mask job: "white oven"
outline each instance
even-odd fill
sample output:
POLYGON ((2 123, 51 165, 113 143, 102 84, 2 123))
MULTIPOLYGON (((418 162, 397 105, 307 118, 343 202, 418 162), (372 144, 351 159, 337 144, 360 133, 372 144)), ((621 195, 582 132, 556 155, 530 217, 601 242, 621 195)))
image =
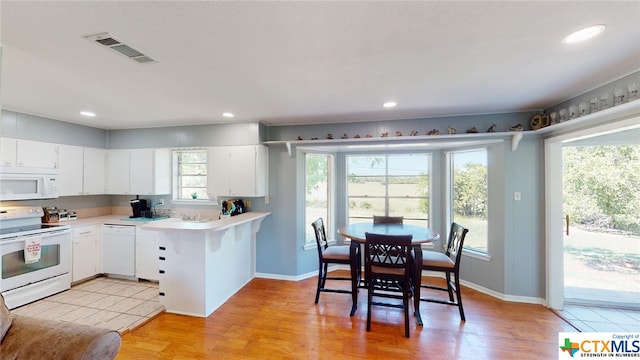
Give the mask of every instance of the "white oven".
POLYGON ((0 208, 0 290, 5 298, 5 302, 10 309, 29 303, 70 288, 71 280, 72 244, 70 227, 66 225, 41 224, 40 219, 42 212, 42 208, 0 208), (39 252, 37 260, 25 261, 25 245, 35 240, 39 245, 39 252))

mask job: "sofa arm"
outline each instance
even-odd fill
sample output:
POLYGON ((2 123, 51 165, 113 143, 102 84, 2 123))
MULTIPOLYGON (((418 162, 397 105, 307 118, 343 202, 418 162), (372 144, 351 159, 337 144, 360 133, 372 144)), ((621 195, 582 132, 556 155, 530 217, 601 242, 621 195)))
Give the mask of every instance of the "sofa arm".
POLYGON ((26 316, 14 315, 11 326, 0 344, 0 359, 4 360, 45 358, 50 359, 114 359, 118 353, 121 345, 121 337, 118 332, 102 328, 51 320, 38 319, 26 316))

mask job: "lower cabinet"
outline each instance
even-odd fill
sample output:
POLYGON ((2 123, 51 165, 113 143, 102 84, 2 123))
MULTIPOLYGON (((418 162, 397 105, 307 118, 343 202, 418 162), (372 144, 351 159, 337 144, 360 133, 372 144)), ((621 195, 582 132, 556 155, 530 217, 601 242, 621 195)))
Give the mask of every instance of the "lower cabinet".
POLYGON ((135 277, 146 280, 159 281, 159 232, 146 230, 136 227, 136 272, 135 277))
POLYGON ((73 228, 72 233, 72 240, 73 244, 72 249, 72 282, 78 281, 95 276, 99 273, 98 269, 99 251, 100 227, 95 225, 73 228))

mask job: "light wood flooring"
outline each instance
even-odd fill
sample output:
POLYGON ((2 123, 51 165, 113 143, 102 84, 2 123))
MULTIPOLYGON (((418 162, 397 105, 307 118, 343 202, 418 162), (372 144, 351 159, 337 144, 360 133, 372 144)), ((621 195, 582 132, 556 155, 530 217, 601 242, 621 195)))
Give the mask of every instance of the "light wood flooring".
POLYGON ((558 355, 558 332, 573 332, 578 331, 551 311, 540 305, 505 302, 467 288, 463 288, 463 300, 467 321, 461 323, 457 307, 422 302, 421 309, 424 327, 417 326, 413 315, 410 320, 411 338, 404 337, 402 309, 374 307, 371 332, 366 332, 366 290, 360 289, 358 310, 354 317, 349 317, 351 295, 335 293, 321 293, 319 304, 314 304, 316 278, 296 282, 265 279, 254 279, 206 319, 163 313, 140 327, 123 335, 122 347, 117 359, 387 359, 555 359, 558 355))

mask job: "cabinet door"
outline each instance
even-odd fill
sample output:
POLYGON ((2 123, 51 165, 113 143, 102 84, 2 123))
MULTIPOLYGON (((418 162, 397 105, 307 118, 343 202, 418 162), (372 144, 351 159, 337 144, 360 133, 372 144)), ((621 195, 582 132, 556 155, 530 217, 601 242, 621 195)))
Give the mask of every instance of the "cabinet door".
POLYGON ((88 195, 105 194, 105 150, 94 148, 84 148, 83 169, 83 190, 84 194, 88 195))
POLYGON ((17 141, 16 139, 1 137, 0 140, 0 166, 16 166, 17 145, 17 141))
POLYGON ((18 139, 17 142, 17 166, 22 167, 29 167, 46 169, 51 170, 58 168, 58 145, 50 143, 18 139))
POLYGON ((130 194, 129 189, 129 180, 130 176, 129 159, 130 158, 128 150, 109 150, 107 153, 107 194, 130 194))
POLYGON ((58 190, 59 196, 66 196, 81 195, 83 192, 83 147, 64 145, 59 145, 59 161, 58 184, 58 190))
POLYGON ((256 192, 256 173, 255 169, 256 159, 256 150, 255 146, 239 146, 235 147, 230 147, 230 165, 225 169, 229 177, 229 196, 255 196, 256 192))
POLYGON ((147 231, 136 227, 136 273, 135 277, 148 280, 155 281, 159 281, 159 236, 157 232, 153 231, 147 231))
MULTIPOLYGON (((231 167, 231 163, 229 147, 211 147, 207 149, 207 190, 211 195, 222 196, 226 196, 230 195, 229 190, 229 177, 228 172, 231 167)), ((241 166, 243 164, 234 164, 237 166, 241 166)))
POLYGON ((73 245, 72 280, 73 282, 85 279, 93 276, 97 274, 98 252, 98 245, 97 241, 98 237, 98 228, 95 226, 85 226, 73 230, 73 245))
POLYGON ((154 151, 151 149, 137 149, 130 151, 130 193, 132 194, 149 195, 154 194, 154 151))

